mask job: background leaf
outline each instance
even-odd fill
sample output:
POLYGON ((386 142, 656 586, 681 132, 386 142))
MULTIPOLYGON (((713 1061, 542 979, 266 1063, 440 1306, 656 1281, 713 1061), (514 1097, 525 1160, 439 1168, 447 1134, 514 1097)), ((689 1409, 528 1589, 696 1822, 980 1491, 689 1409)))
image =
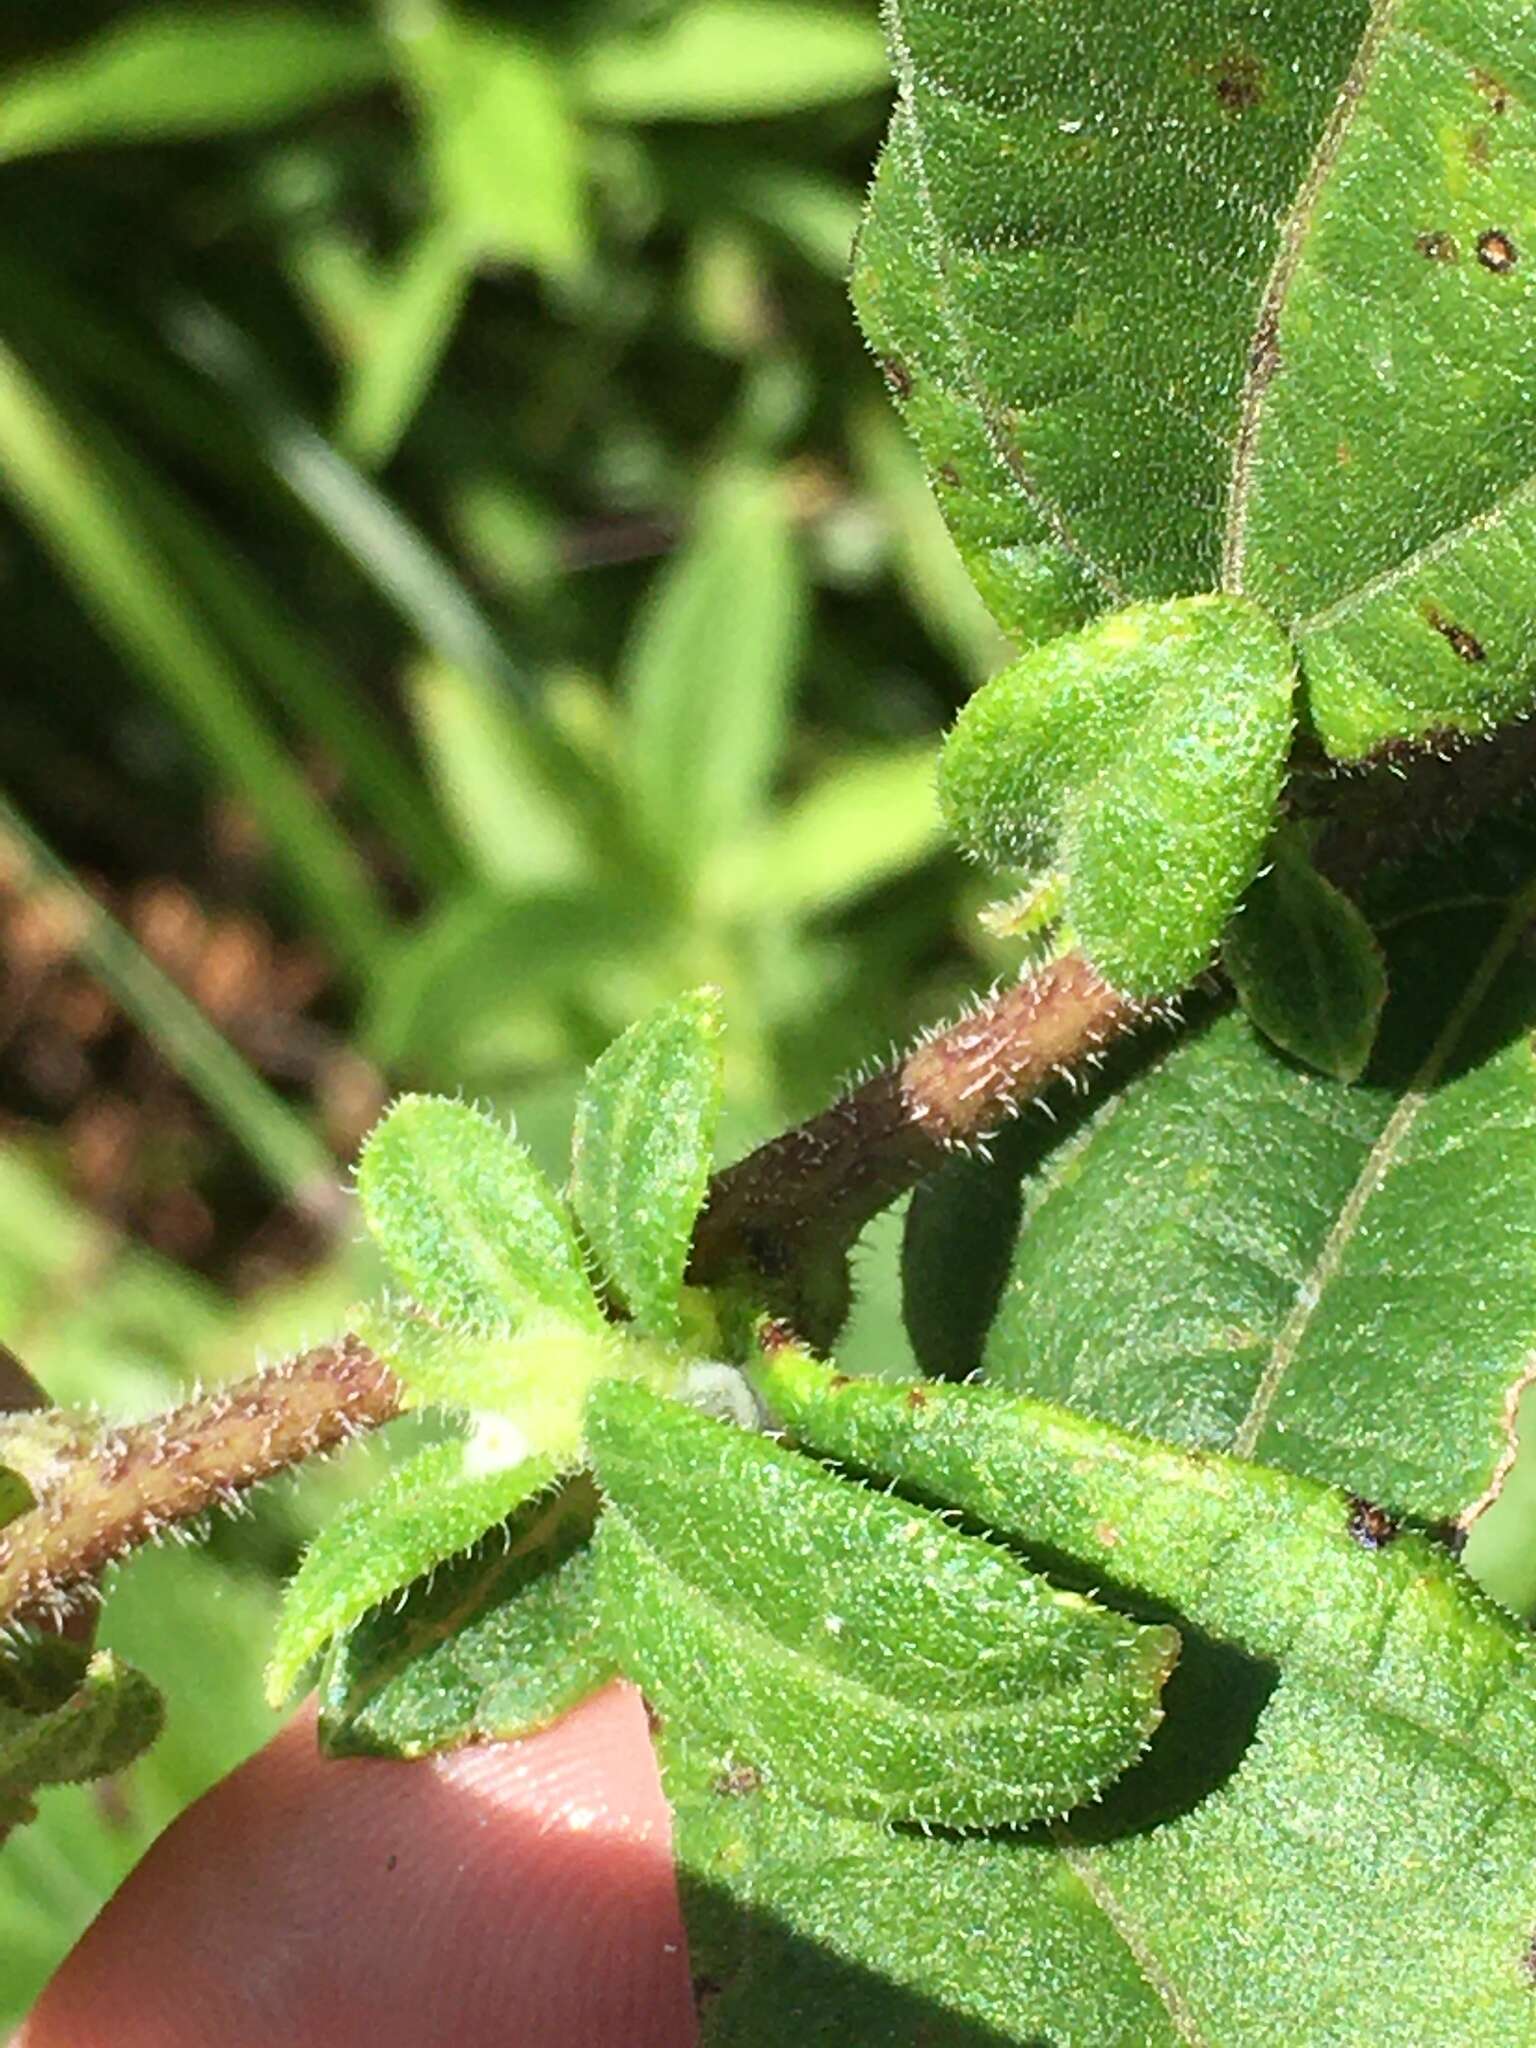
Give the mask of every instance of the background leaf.
POLYGON ((46 1785, 91 1780, 122 1768, 153 1742, 163 1724, 163 1703, 153 1684, 110 1652, 50 1637, 27 1637, 9 1642, 0 1656, 0 1835, 31 1813, 31 1795, 46 1785))
POLYGON ((717 120, 759 116, 821 105, 858 91, 879 92, 888 80, 885 58, 873 23, 843 9, 811 0, 683 0, 653 24, 598 40, 587 53, 580 74, 586 105, 604 118, 717 120))
POLYGON ((697 1415, 636 1388, 609 1382, 595 1390, 588 1412, 589 1450, 608 1504, 596 1541, 600 1599, 618 1662, 665 1715, 688 1723, 724 1775, 740 1771, 835 1811, 980 1827, 1066 1809, 1118 1774, 1140 1752, 1159 1717, 1158 1695, 1179 1648, 1171 1630, 1133 1630, 1077 1597, 1055 1593, 1010 1560, 925 1513, 850 1485, 751 1433, 697 1415))

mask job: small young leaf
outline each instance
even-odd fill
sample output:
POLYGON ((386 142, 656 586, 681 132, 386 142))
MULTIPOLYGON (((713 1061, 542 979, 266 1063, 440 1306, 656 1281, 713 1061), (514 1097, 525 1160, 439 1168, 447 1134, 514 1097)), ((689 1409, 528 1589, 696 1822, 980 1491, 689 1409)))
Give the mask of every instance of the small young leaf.
POLYGON ((307 1552, 287 1590, 266 1678, 267 1697, 275 1706, 287 1698, 309 1659, 373 1607, 441 1562, 464 1552, 512 1511, 550 1486, 557 1473, 552 1460, 537 1457, 477 1470, 473 1445, 456 1440, 433 1445, 400 1465, 322 1530, 307 1552))
POLYGON ((1281 1049, 1341 1081, 1355 1081, 1367 1066, 1387 992, 1384 959, 1366 920, 1352 902, 1318 872, 1298 835, 1286 829, 1275 837, 1270 867, 1254 883, 1223 941, 1222 960, 1249 1018, 1281 1049))
POLYGON ((1294 666, 1289 643, 1265 613, 1243 599, 1212 595, 1131 607, 1032 651, 973 697, 946 744, 940 769, 940 801, 966 849, 992 864, 1066 871, 1066 916, 1090 961, 1112 986, 1146 998, 1179 989, 1206 965, 1233 907, 1258 866, 1281 785, 1290 735, 1294 666))
POLYGON ((509 1332, 530 1313, 542 1309, 598 1329, 602 1323, 569 1217, 525 1151, 499 1123, 461 1102, 406 1095, 393 1106, 364 1146, 357 1176, 365 1214, 385 1258, 417 1301, 441 1320, 489 1334, 509 1332))
POLYGON ((574 1456, 579 1444, 581 1415, 588 1388, 599 1375, 645 1369, 640 1347, 628 1346, 610 1325, 593 1330, 541 1312, 526 1318, 513 1333, 485 1336, 455 1328, 445 1329, 387 1303, 362 1307, 353 1313, 354 1333, 383 1360, 419 1401, 477 1419, 484 1431, 491 1418, 506 1426, 491 1434, 563 1460, 574 1456))
POLYGON ((628 1029, 591 1067, 575 1111, 570 1198, 577 1218, 613 1291, 643 1330, 668 1338, 681 1335, 680 1296, 693 1225, 706 1190, 722 1091, 719 992, 703 987, 628 1029))
POLYGON ((555 1718, 612 1675, 612 1661, 600 1644, 589 1542, 598 1505, 590 1481, 579 1477, 521 1507, 504 1528, 493 1529, 471 1552, 438 1567, 412 1585, 401 1603, 376 1608, 335 1641, 320 1686, 320 1739, 328 1753, 412 1757, 474 1741, 514 1738, 555 1718))
POLYGON ((606 120, 725 120, 757 117, 816 106, 883 89, 887 76, 884 52, 873 20, 815 0, 687 0, 641 26, 598 37, 587 45, 579 75, 590 111, 606 120))
POLYGON ((931 1513, 867 1491, 760 1437, 700 1416, 635 1387, 609 1382, 595 1388, 588 1414, 589 1449, 609 1505, 596 1538, 600 1598, 620 1664, 665 1714, 685 1720, 711 1748, 724 1774, 745 1771, 840 1812, 980 1827, 1070 1808, 1134 1762, 1160 1718, 1159 1693, 1178 1652, 1173 1630, 1138 1628, 1032 1576, 1005 1553, 953 1530, 931 1513))
POLYGON ((54 1637, 27 1637, 9 1642, 0 1652, 0 1833, 31 1814, 31 1794, 45 1785, 78 1782, 120 1770, 156 1739, 163 1721, 163 1703, 154 1685, 107 1650, 92 1653, 84 1646, 54 1637))

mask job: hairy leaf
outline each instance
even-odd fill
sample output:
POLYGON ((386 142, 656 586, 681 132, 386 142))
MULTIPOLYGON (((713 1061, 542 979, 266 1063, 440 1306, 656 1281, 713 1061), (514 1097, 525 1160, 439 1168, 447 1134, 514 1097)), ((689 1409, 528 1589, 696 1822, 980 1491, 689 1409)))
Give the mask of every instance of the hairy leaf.
POLYGON ((1536 632, 1526 593, 1536 535, 1536 422, 1524 397, 1535 371, 1536 59, 1526 9, 1500 0, 1408 0, 1374 6, 1352 80, 1296 203, 1260 319, 1262 349, 1249 380, 1227 578, 1271 606, 1298 635, 1314 724, 1332 753, 1362 755, 1388 739, 1484 729, 1529 708, 1536 632))
POLYGON ((1366 920, 1353 903, 1317 871, 1299 834, 1283 830, 1272 845, 1270 865, 1254 884, 1223 941, 1222 960, 1250 1019, 1281 1049, 1343 1082, 1358 1079, 1368 1063, 1388 989, 1383 956, 1366 920))
POLYGON ((266 1678, 268 1698, 276 1705, 288 1696, 309 1660, 371 1609, 439 1563, 468 1551, 494 1525, 549 1487, 557 1474, 552 1460, 535 1456, 485 1467, 474 1445, 455 1440, 433 1445, 396 1467, 372 1490, 327 1524, 311 1545, 287 1590, 266 1678))
POLYGON ((1536 529, 1536 428, 1524 396, 1535 373, 1536 67, 1523 9, 1486 0, 1287 0, 1263 9, 1191 4, 1147 10, 1130 0, 1055 0, 1030 8, 891 0, 886 12, 900 94, 861 245, 854 290, 861 318, 969 566, 1005 629, 1032 642, 1126 600, 1215 587, 1257 598, 1296 636, 1312 724, 1334 755, 1361 757, 1388 741, 1485 730, 1530 708, 1536 635, 1524 597, 1536 529))
POLYGON ((1050 0, 1028 7, 894 0, 885 9, 900 95, 859 254, 854 293, 862 322, 923 453, 960 547, 1005 629, 1032 639, 1061 629, 1102 606, 1216 585, 1245 383, 1263 284, 1281 249, 1284 213, 1302 183, 1369 14, 1364 0, 1291 0, 1262 10, 1208 5, 1149 8, 1132 0, 1050 0))
POLYGON ((950 1529, 936 1516, 851 1486, 758 1436, 700 1416, 633 1387, 604 1383, 589 1405, 589 1451, 609 1505, 596 1538, 600 1594, 620 1663, 661 1710, 695 1728, 721 1773, 779 1784, 835 1811, 981 1827, 1067 1809, 1134 1761, 1159 1718, 1158 1696, 1178 1649, 1171 1630, 1139 1630, 1031 1576, 1004 1552, 950 1529))
POLYGON ((320 1737, 330 1754, 417 1756, 472 1741, 513 1738, 554 1719, 612 1674, 611 1660, 600 1642, 589 1542, 597 1503, 589 1481, 579 1478, 526 1503, 465 1555, 449 1560, 412 1584, 400 1602, 377 1607, 338 1638, 326 1662, 320 1685, 320 1737))
POLYGON ((717 990, 704 988, 686 995, 628 1029, 590 1068, 576 1111, 572 1144, 571 1204, 606 1280, 642 1329, 667 1338, 682 1335, 680 1299, 693 1225, 707 1186, 722 1090, 720 997, 717 990))
POLYGON ((1103 1110, 1029 1188, 1012 1271, 984 1356, 992 1380, 1184 1443, 1226 1448, 1338 1483, 1427 1518, 1474 1515, 1508 1467, 1516 1405, 1536 1343, 1536 1071, 1527 1034, 1536 1011, 1536 982, 1525 936, 1536 902, 1526 893, 1423 907, 1390 933, 1394 997, 1384 1016, 1382 1054, 1367 1085, 1352 1087, 1292 1067, 1237 1016, 1216 1022, 1103 1110))
POLYGON ((86 1646, 50 1636, 24 1636, 0 1645, 0 1834, 32 1813, 32 1793, 49 1784, 80 1782, 122 1769, 155 1740, 164 1718, 161 1696, 148 1680, 109 1651, 91 1652, 86 1646))
POLYGON ((410 1094, 397 1101, 366 1142, 358 1169, 359 1190, 370 1229, 396 1275, 428 1312, 448 1323, 491 1334, 509 1331, 532 1312, 543 1310, 598 1329, 602 1321, 568 1215, 528 1156, 506 1128, 464 1103, 410 1094))
POLYGON ((1236 900, 1256 870, 1282 782, 1290 731, 1294 671, 1289 645, 1263 613, 1243 601, 1213 596, 1131 608, 1034 650, 982 689, 969 703, 943 751, 939 794, 952 826, 969 851, 997 865, 1020 864, 1035 875, 1064 871, 1066 919, 1091 962, 1113 986, 1140 996, 1170 994, 1205 966, 1236 900))
POLYGON ((832 2040, 835 2019, 866 2009, 860 2040, 931 2039, 978 2048, 1052 2041, 1104 2048, 1254 2048, 1303 2039, 1309 2048, 1485 2048, 1536 2041, 1528 1964, 1536 1861, 1536 1645, 1431 1543, 1364 1519, 1359 1503, 1289 1474, 1168 1447, 996 1390, 844 1381, 790 1352, 759 1372, 772 1409, 813 1447, 953 1505, 1155 1613, 1173 1608, 1195 1633, 1151 1753, 1095 1810, 1046 1830, 973 1842, 920 1842, 765 1796, 710 1800, 681 1730, 673 1767, 681 1859, 704 1891, 698 1919, 723 1988, 705 2041, 764 2042, 766 1975, 809 1942, 823 1956, 771 2010, 799 2039, 832 2040))

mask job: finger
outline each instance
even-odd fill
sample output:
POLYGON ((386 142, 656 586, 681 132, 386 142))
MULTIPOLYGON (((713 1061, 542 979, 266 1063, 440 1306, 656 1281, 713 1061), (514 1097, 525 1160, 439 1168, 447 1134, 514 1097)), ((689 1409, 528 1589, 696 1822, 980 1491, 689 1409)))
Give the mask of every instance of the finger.
POLYGON ((44 1994, 15 2048, 336 2048, 493 2048, 689 2048, 696 2038, 687 1957, 672 1868, 670 1826, 638 1693, 615 1684, 552 1728, 518 1742, 475 1746, 422 1762, 320 1759, 310 1710, 169 1829, 97 1920, 44 1994))

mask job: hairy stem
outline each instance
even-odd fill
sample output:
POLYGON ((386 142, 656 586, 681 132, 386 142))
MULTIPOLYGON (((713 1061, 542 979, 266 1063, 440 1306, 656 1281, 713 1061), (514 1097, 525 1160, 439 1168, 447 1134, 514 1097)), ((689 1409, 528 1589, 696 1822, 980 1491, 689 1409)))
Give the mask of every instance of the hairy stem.
POLYGON ((1068 955, 990 999, 803 1124, 777 1137, 715 1177, 695 1233, 689 1275, 696 1284, 742 1282, 812 1343, 827 1344, 847 1313, 847 1251, 870 1218, 962 1147, 983 1144, 1001 1123, 1054 1079, 1073 1072, 1146 1013, 1108 987, 1079 955, 1068 955))
POLYGON ((0 1624, 51 1620, 90 1594, 101 1568, 172 1527, 219 1505, 231 1505, 244 1489, 399 1413, 403 1390, 379 1360, 355 1338, 345 1337, 146 1421, 102 1433, 66 1463, 35 1505, 0 1530, 0 1624))

